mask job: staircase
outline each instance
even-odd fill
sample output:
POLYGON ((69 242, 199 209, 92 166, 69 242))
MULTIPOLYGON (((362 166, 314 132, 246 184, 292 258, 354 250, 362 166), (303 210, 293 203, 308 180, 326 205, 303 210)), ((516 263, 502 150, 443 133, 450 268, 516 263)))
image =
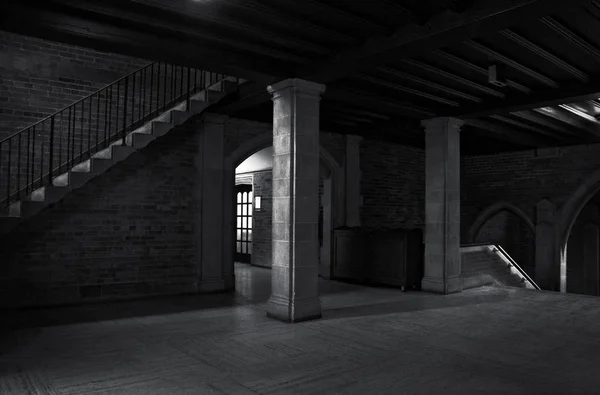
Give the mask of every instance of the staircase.
POLYGON ((0 142, 0 234, 8 232, 25 219, 33 216, 51 204, 56 203, 72 190, 79 188, 89 181, 192 117, 201 113, 208 107, 234 92, 244 80, 238 78, 191 68, 162 63, 154 62, 122 78, 62 110, 5 139, 0 142))
POLYGON ((468 246, 461 246, 461 261, 462 269, 463 289, 473 288, 488 285, 494 285, 515 287, 533 289, 541 289, 534 281, 506 252, 500 245, 470 245, 468 246))

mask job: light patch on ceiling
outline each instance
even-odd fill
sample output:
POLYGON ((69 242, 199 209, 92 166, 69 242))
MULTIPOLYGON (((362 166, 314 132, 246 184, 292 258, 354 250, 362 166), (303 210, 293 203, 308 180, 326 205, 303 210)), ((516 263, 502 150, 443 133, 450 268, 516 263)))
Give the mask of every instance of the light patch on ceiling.
POLYGON ((236 174, 248 173, 253 172, 268 170, 272 169, 273 165, 273 147, 271 146, 257 152, 249 157, 240 164, 236 169, 236 174))
POLYGON ((564 109, 583 118, 593 122, 597 122, 596 118, 590 115, 571 106, 562 104, 563 105, 559 105, 559 107, 564 109))

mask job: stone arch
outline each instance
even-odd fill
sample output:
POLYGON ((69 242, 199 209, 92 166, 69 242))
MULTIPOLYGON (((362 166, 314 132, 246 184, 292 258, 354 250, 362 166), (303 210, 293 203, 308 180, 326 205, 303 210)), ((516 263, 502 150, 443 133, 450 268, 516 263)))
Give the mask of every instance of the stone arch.
POLYGON ((480 213, 469 230, 468 237, 468 243, 473 243, 476 238, 478 233, 487 220, 488 220, 498 213, 504 210, 508 211, 514 214, 522 220, 530 231, 533 236, 535 236, 535 226, 529 217, 519 208, 507 202, 501 201, 489 206, 480 213))
MULTIPOLYGON (((343 220, 340 214, 344 208, 343 203, 343 168, 333 156, 321 145, 319 145, 319 153, 321 169, 326 171, 325 184, 324 188, 329 199, 329 217, 324 224, 325 229, 333 229, 343 220)), ((272 131, 270 130, 259 134, 246 141, 235 149, 231 153, 226 159, 226 167, 230 173, 234 173, 236 167, 253 154, 263 149, 273 145, 273 138, 272 131)), ((331 270, 330 264, 331 260, 331 239, 328 243, 324 240, 323 260, 329 263, 329 267, 320 268, 320 273, 324 278, 329 278, 331 270)), ((232 225, 230 234, 234 236, 234 230, 232 225)))
POLYGON ((558 255, 560 271, 560 292, 566 292, 567 247, 569 237, 574 224, 583 209, 587 204, 600 190, 600 168, 589 176, 569 197, 558 212, 556 227, 558 246, 558 255))

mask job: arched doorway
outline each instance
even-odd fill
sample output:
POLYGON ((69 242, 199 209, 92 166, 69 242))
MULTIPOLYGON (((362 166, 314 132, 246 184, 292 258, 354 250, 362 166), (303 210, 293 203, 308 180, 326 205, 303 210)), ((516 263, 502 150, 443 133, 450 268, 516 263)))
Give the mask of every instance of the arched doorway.
POLYGON ((575 190, 560 209, 557 214, 556 232, 557 236, 556 264, 559 272, 559 284, 561 292, 567 292, 568 272, 568 243, 571 233, 576 221, 588 203, 593 200, 600 190, 600 170, 596 170, 575 190))
POLYGON ((583 294, 596 296, 600 296, 600 192, 598 192, 587 201, 574 221, 569 233, 565 252, 566 256, 565 263, 566 278, 565 291, 571 293, 583 294))
MULTIPOLYGON (((271 243, 271 216, 272 176, 270 172, 272 168, 272 163, 252 173, 248 168, 235 172, 248 158, 261 153, 263 158, 270 153, 272 160, 272 133, 264 133, 247 141, 236 149, 227 159, 227 168, 232 172, 230 179, 233 184, 238 183, 240 177, 250 180, 254 199, 260 199, 260 208, 254 207, 252 237, 252 255, 249 262, 254 266, 270 267, 272 262, 271 243)), ((336 222, 338 195, 338 190, 342 175, 339 164, 321 145, 320 150, 320 172, 319 195, 320 208, 319 212, 320 276, 324 278, 330 278, 332 246, 333 239, 331 234, 336 222)), ((237 231, 234 226, 230 226, 232 249, 237 248, 237 231)), ((234 197, 225 197, 231 204, 233 214, 237 208, 232 208, 237 204, 234 197)), ((237 219, 232 216, 231 221, 233 225, 237 225, 237 219)), ((229 194, 234 195, 234 188, 231 188, 229 194)), ((234 265, 234 260, 227 264, 234 265)), ((258 160, 264 165, 264 161, 258 160)))
POLYGON ((520 209, 506 202, 501 202, 484 209, 469 231, 469 242, 474 243, 498 244, 503 247, 506 251, 528 275, 535 279, 535 228, 531 220, 520 209))

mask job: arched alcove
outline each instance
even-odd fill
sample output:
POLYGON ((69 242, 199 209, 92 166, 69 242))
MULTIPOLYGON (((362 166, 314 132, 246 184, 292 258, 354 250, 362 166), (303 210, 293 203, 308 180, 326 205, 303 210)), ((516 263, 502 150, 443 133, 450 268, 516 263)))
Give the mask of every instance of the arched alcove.
POLYGON ((600 190, 600 168, 590 175, 570 196, 558 212, 556 227, 558 246, 557 262, 560 272, 560 292, 567 292, 568 243, 568 241, 575 222, 584 208, 588 203, 600 190))
POLYGON ((489 207, 482 212, 474 223, 469 232, 469 241, 472 243, 485 243, 501 245, 507 252, 531 277, 535 278, 535 228, 531 220, 518 208, 505 202, 501 202, 489 207))

